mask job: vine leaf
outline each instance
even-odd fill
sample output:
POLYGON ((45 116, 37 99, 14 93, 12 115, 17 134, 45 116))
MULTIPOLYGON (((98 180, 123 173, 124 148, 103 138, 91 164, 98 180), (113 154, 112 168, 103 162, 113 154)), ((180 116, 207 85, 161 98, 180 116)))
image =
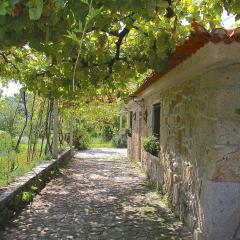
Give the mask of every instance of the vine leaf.
POLYGON ((73 41, 79 43, 79 40, 76 34, 76 33, 70 31, 66 31, 69 33, 65 36, 67 37, 73 41))
POLYGON ((13 6, 21 1, 19 0, 9 0, 9 4, 13 6))
POLYGON ((92 19, 94 18, 101 13, 102 9, 102 7, 98 9, 96 9, 92 8, 89 13, 89 18, 92 19))
POLYGON ((65 3, 64 4, 64 0, 55 0, 55 6, 57 10, 60 9, 62 9, 63 8, 65 3))
POLYGON ((75 30, 75 32, 80 33, 84 32, 83 31, 83 25, 81 21, 79 19, 79 24, 78 29, 75 30))
POLYGON ((88 4, 88 0, 79 0, 83 3, 88 4))
POLYGON ((4 1, 1 1, 0 4, 0 15, 6 15, 7 13, 8 3, 4 1))
POLYGON ((43 0, 30 0, 27 4, 27 5, 29 8, 29 16, 31 20, 38 20, 41 16, 43 8, 43 0))
POLYGON ((165 8, 169 7, 169 3, 166 1, 161 0, 157 0, 156 2, 156 6, 158 7, 165 8))

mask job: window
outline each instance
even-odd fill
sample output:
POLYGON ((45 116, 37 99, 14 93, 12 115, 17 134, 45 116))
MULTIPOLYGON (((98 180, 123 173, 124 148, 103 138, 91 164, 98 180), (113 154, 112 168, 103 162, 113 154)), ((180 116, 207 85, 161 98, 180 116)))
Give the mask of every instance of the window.
POLYGON ((129 116, 129 128, 132 129, 133 117, 133 113, 134 112, 130 111, 129 116))
POLYGON ((154 136, 158 139, 160 139, 160 118, 161 108, 160 103, 158 103, 153 105, 153 115, 152 130, 154 136))
POLYGON ((144 116, 143 117, 145 122, 147 123, 148 117, 148 113, 147 108, 144 113, 144 116))

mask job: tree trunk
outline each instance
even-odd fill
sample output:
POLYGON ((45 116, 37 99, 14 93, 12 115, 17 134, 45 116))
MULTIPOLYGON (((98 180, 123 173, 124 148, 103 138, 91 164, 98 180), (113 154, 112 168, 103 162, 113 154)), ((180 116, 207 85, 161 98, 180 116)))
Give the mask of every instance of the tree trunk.
POLYGON ((35 154, 36 148, 36 147, 42 126, 42 121, 44 109, 46 101, 46 99, 44 99, 41 104, 41 105, 38 115, 38 119, 37 123, 35 127, 35 137, 33 145, 31 149, 31 156, 30 160, 33 160, 35 154))
POLYGON ((24 91, 20 91, 24 106, 24 108, 25 120, 24 125, 19 136, 17 143, 15 147, 15 151, 18 152, 19 152, 19 146, 24 132, 27 125, 28 119, 28 114, 26 102, 26 92, 24 91))
POLYGON ((63 127, 63 118, 59 117, 59 143, 61 147, 63 145, 63 141, 64 139, 62 127, 63 127))
POLYGON ((42 133, 41 145, 40 150, 39 157, 43 156, 42 155, 44 140, 46 132, 47 134, 48 124, 48 117, 50 109, 50 104, 48 100, 48 104, 45 117, 45 124, 44 131, 42 133))
POLYGON ((46 137, 46 143, 45 150, 45 154, 46 156, 48 152, 52 153, 52 149, 50 140, 51 134, 52 118, 53 102, 52 98, 49 103, 49 111, 47 117, 46 132, 45 131, 46 137))
POLYGON ((28 141, 27 159, 27 162, 31 161, 30 160, 31 155, 32 135, 33 124, 33 120, 35 109, 35 105, 36 95, 34 94, 32 106, 31 113, 30 123, 30 127, 28 141))

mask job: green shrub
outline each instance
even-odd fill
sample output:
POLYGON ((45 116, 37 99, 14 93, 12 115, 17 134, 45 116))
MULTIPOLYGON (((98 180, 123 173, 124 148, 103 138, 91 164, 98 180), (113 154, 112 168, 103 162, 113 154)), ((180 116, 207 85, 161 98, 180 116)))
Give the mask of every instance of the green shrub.
POLYGON ((114 147, 112 145, 112 141, 104 141, 104 139, 100 136, 98 137, 91 137, 90 148, 110 148, 114 147))
POLYGON ((126 132, 126 134, 128 137, 132 137, 132 129, 128 128, 127 128, 125 132, 126 132))
POLYGON ((84 150, 89 148, 90 144, 90 136, 87 131, 83 128, 82 129, 78 129, 74 131, 74 135, 73 144, 78 150, 84 150))
POLYGON ((112 143, 113 147, 118 148, 126 148, 127 146, 127 139, 126 135, 122 135, 122 137, 118 136, 120 135, 115 135, 112 140, 112 143))
POLYGON ((110 125, 106 125, 106 127, 105 125, 102 131, 102 137, 104 142, 107 142, 112 140, 113 136, 113 131, 111 126, 110 125))
POLYGON ((1 131, 0 129, 0 152, 3 152, 8 151, 12 149, 12 142, 11 135, 8 133, 4 131, 1 131))
POLYGON ((156 137, 152 135, 153 136, 148 137, 143 140, 143 144, 144 150, 155 156, 158 156, 160 148, 159 145, 159 141, 156 137))

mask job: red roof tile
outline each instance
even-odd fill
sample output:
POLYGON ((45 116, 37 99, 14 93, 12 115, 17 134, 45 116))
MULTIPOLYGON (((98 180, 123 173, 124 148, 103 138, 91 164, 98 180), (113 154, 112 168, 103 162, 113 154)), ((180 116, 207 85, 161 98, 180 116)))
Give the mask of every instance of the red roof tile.
POLYGON ((210 41, 216 43, 223 41, 224 43, 229 44, 234 41, 240 42, 240 28, 232 29, 216 28, 211 31, 206 30, 203 26, 193 21, 192 26, 193 30, 185 41, 174 49, 172 53, 169 57, 165 66, 161 71, 155 72, 148 76, 143 83, 131 96, 135 96, 140 93, 163 76, 174 68, 192 55, 203 46, 210 41))

